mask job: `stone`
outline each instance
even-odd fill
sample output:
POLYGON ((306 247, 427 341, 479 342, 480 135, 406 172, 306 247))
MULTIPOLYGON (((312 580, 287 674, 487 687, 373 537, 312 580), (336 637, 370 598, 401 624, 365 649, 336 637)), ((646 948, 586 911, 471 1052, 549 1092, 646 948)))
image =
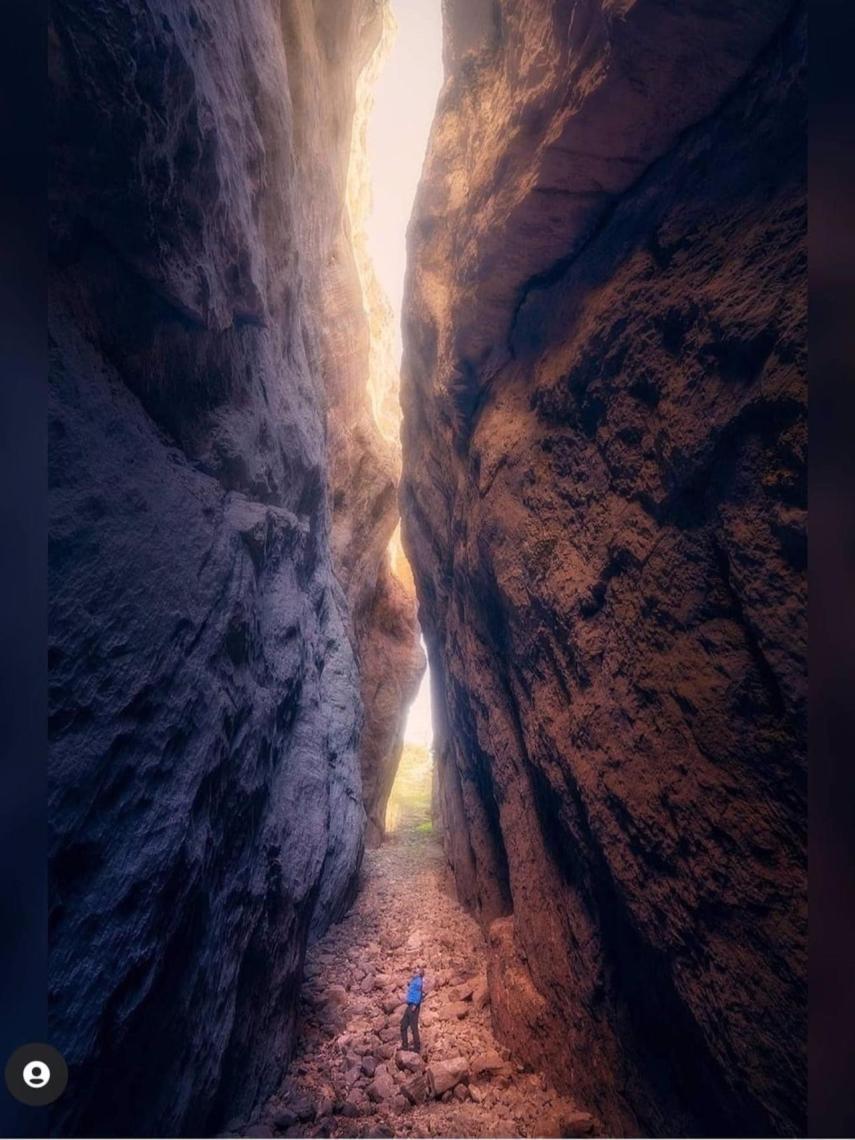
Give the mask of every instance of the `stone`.
POLYGON ((477 1076, 484 1074, 491 1074, 502 1071, 505 1069, 507 1063, 501 1055, 496 1051, 484 1052, 473 1057, 470 1063, 472 1073, 477 1076))
POLYGON ((382 1072, 377 1074, 367 1087, 366 1092, 370 1100, 375 1103, 391 1101, 396 1094, 397 1089, 394 1081, 388 1073, 382 1072))
POLYGON ((348 1001, 348 993, 345 987, 339 984, 334 984, 329 986, 326 992, 325 997, 326 1002, 333 1007, 346 1005, 348 1001))
POLYGON ((489 988, 488 984, 485 980, 479 982, 474 988, 472 996, 472 1002, 475 1009, 479 1010, 484 1008, 489 1004, 490 1000, 489 988))
POLYGON ((456 1057, 451 1059, 432 1063, 427 1069, 429 1085, 435 1097, 439 1097, 445 1092, 452 1089, 460 1081, 468 1078, 469 1070, 468 1061, 463 1057, 456 1057))
POLYGON ((315 1113, 315 1105, 310 1097, 302 1093, 298 1093, 289 1097, 287 1102, 286 1109, 293 1114, 297 1121, 304 1122, 314 1119, 315 1113))
POLYGON ((468 1016, 470 1009, 470 1005, 464 1001, 448 1002, 437 1011, 437 1015, 440 1020, 461 1020, 468 1016))
POLYGON ((425 1073, 417 1073, 402 1084, 401 1091, 409 1103, 414 1105, 423 1103, 427 1099, 429 1092, 427 1079, 425 1073))
POLYGON ((317 1100, 314 1107, 314 1116, 316 1120, 320 1120, 333 1114, 335 1103, 335 1098, 332 1090, 326 1089, 317 1100))
POLYGON ((467 999, 472 998, 477 985, 479 984, 479 979, 473 978, 454 986, 453 997, 455 1001, 460 1002, 466 1001, 467 999))
POLYGON ((298 1116, 290 1109, 286 1107, 281 1107, 272 1114, 271 1119, 273 1126, 279 1130, 285 1130, 298 1121, 298 1116))
POLYGON ((456 1099, 462 1102, 469 1099, 469 1091, 466 1085, 459 1083, 453 1088, 453 1094, 456 1099))
POLYGON ((560 1108, 553 1108, 538 1119, 535 1123, 535 1134, 547 1140, 553 1138, 582 1137, 590 1135, 593 1129, 593 1119, 591 1115, 577 1110, 568 1110, 560 1108))
POLYGON ((395 1054, 395 1058, 398 1068, 413 1073, 420 1072, 424 1067, 424 1061, 418 1052, 399 1050, 395 1054))
POLYGON ((353 897, 364 844, 364 812, 380 831, 407 707, 423 670, 412 589, 392 571, 387 548, 397 522, 398 449, 374 422, 365 302, 354 255, 361 220, 348 207, 348 172, 360 161, 357 80, 381 39, 384 15, 374 0, 341 0, 319 19, 305 0, 272 9, 266 0, 245 0, 239 13, 215 0, 179 5, 117 0, 100 11, 96 34, 89 0, 71 0, 51 10, 49 38, 53 191, 49 241, 51 363, 50 808, 52 894, 75 900, 51 936, 52 1041, 75 1063, 75 1081, 52 1111, 62 1133, 180 1135, 218 1132, 230 1118, 248 1119, 279 1083, 283 1056, 290 1055, 306 945, 344 912, 353 897), (134 1064, 99 1064, 97 1042, 119 1040, 134 1064), (152 1027, 168 1021, 172 1029, 152 1047, 152 1027), (175 1083, 156 1097, 166 1071, 175 1083))
POLYGON ((490 935, 488 974, 493 1030, 525 1059, 574 1092, 610 1135, 801 1135, 806 1130, 806 617, 805 3, 706 5, 580 1, 571 20, 557 21, 551 3, 503 0, 499 35, 489 5, 450 0, 444 6, 445 79, 412 216, 404 307, 402 535, 415 575, 435 694, 435 819, 458 896, 490 935))

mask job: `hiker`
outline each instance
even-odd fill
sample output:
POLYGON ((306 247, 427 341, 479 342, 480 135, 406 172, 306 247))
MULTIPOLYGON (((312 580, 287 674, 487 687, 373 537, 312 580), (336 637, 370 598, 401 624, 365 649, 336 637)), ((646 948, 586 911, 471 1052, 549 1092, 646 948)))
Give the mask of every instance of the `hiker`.
POLYGON ((420 1006, 423 999, 425 971, 423 967, 418 967, 408 986, 405 1000, 407 1004, 401 1023, 402 1050, 409 1051, 408 1030, 412 1029, 413 1045, 413 1052, 421 1053, 421 1048, 418 1025, 420 1006))

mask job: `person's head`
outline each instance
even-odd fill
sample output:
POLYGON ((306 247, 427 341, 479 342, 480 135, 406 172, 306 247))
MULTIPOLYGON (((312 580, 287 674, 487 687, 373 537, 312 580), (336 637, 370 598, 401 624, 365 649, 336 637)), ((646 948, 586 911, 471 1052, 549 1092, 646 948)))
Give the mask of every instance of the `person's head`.
POLYGON ((418 976, 422 977, 422 979, 425 975, 425 970, 423 966, 418 966, 417 971, 418 976))

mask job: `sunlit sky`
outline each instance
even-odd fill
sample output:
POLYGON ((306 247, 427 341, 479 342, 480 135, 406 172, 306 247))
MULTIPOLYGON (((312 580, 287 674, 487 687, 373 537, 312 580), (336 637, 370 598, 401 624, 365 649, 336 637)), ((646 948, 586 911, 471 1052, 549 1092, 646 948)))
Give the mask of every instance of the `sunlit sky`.
POLYGON ((377 275, 393 309, 396 329, 400 330, 400 314, 406 258, 406 230, 421 169, 437 98, 442 83, 441 0, 392 0, 392 9, 399 29, 377 79, 373 112, 368 124, 367 144, 372 180, 373 209, 367 225, 368 244, 377 275))
MULTIPOLYGON (((368 124, 367 142, 372 184, 372 212, 366 225, 369 248, 378 278, 392 306, 397 334, 397 350, 400 354, 400 318, 406 258, 406 231, 419 178, 436 102, 442 82, 441 0, 392 0, 392 9, 399 29, 375 85, 373 112, 368 124)), ((427 670, 416 698, 409 712, 404 737, 407 742, 430 746, 432 739, 429 674, 427 670)))

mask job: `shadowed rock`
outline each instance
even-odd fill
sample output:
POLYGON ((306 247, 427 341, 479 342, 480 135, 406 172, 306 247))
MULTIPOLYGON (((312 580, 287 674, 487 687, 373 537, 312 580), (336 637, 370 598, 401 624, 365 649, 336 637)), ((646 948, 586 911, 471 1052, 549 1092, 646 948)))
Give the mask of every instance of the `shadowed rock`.
POLYGON ((489 932, 492 1015, 499 1038, 591 1105, 612 1133, 799 1133, 805 1129, 805 120, 803 7, 782 1, 705 5, 512 0, 497 6, 447 3, 446 77, 409 233, 410 262, 405 302, 403 535, 416 576, 434 690, 435 806, 459 895, 489 932))
POLYGON ((365 830, 360 768, 395 764, 395 740, 408 690, 406 668, 379 687, 377 659, 388 651, 421 667, 411 600, 396 593, 385 550, 396 521, 395 468, 366 414, 365 318, 348 236, 345 195, 357 76, 379 40, 383 6, 366 0, 222 3, 209 0, 62 0, 53 6, 50 35, 53 156, 51 199, 51 612, 50 617, 51 1037, 67 1058, 75 1080, 53 1112, 58 1132, 93 1135, 203 1135, 268 1095, 293 1047, 294 1015, 307 939, 341 914, 354 892, 365 830), (342 572, 339 538, 343 528, 361 536, 360 564, 342 572), (360 494, 336 501, 345 483, 360 494))

